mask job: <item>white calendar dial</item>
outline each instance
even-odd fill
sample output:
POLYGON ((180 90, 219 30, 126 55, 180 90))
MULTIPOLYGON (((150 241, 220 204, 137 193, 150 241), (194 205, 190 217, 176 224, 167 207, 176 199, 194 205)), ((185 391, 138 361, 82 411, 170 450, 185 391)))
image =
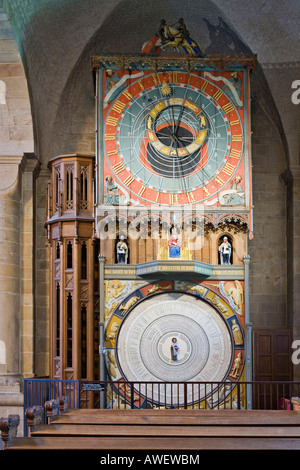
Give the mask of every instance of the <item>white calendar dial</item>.
MULTIPOLYGON (((145 300, 136 306, 124 320, 119 331, 117 342, 117 355, 120 369, 127 380, 133 382, 185 382, 189 381, 198 382, 218 382, 223 380, 227 375, 232 363, 233 347, 230 333, 227 324, 214 308, 204 301, 186 294, 174 293, 165 293, 145 300)), ((181 402, 183 398, 183 387, 171 386, 167 387, 167 394, 162 401, 170 403, 174 400, 181 402)), ((204 385, 195 393, 190 390, 188 398, 190 402, 203 398, 205 394, 204 385)), ((148 385, 155 392, 154 400, 159 402, 163 392, 160 386, 155 387, 148 385)), ((151 393, 144 388, 145 396, 151 393)))

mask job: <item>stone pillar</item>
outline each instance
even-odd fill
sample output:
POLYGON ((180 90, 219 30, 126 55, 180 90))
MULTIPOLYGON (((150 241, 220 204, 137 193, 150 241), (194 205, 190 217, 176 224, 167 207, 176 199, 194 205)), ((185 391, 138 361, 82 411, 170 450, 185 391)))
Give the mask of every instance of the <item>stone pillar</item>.
POLYGON ((100 301, 99 310, 100 308, 99 329, 100 333, 99 340, 100 367, 100 380, 105 380, 105 371, 104 352, 103 348, 104 344, 104 338, 105 316, 105 287, 104 282, 105 256, 101 254, 98 256, 99 264, 99 295, 100 301))
MULTIPOLYGON (((246 254, 243 259, 244 261, 244 271, 245 275, 244 292, 245 318, 245 352, 246 374, 246 382, 251 382, 253 379, 252 342, 252 323, 250 318, 249 295, 249 283, 250 281, 249 274, 250 256, 246 254)), ((252 388, 250 384, 247 384, 247 409, 252 409, 252 388)))
MULTIPOLYGON (((32 198, 32 190, 25 189, 24 224, 22 220, 22 172, 26 167, 27 157, 24 157, 24 152, 34 152, 33 131, 30 102, 26 78, 22 62, 10 23, 4 11, 0 6, 0 117, 0 264, 0 377, 4 382, 9 376, 11 382, 22 375, 22 368, 21 353, 24 346, 28 350, 32 347, 27 344, 27 338, 22 337, 22 318, 25 311, 21 311, 20 305, 26 305, 28 298, 22 295, 23 286, 30 296, 33 288, 27 282, 29 274, 23 261, 25 255, 28 261, 31 255, 32 236, 28 231, 28 224, 32 218, 28 220, 32 198), (22 241, 24 232, 27 240, 22 241)), ((26 186, 32 176, 28 174, 24 180, 26 186)), ((3 405, 3 390, 0 390, 0 401, 3 405)))
POLYGON ((34 372, 34 265, 34 190, 34 174, 37 164, 37 159, 31 154, 23 157, 9 156, 0 156, 0 303, 1 307, 0 314, 0 376, 18 381, 24 376, 32 376, 34 372))
POLYGON ((21 326, 20 330, 21 342, 21 355, 22 361, 21 366, 21 370, 23 377, 33 377, 35 373, 35 353, 34 349, 35 343, 35 307, 35 236, 34 232, 35 226, 35 187, 36 173, 39 167, 39 163, 33 154, 29 154, 23 159, 22 172, 22 192, 20 222, 20 249, 21 287, 20 310, 20 316, 21 326))
MULTIPOLYGON (((104 347, 105 341, 104 335, 105 325, 105 257, 103 254, 99 254, 98 258, 99 264, 99 314, 100 312, 99 319, 99 345, 100 367, 100 381, 106 381, 105 366, 105 351, 104 347)), ((105 393, 101 392, 100 401, 100 408, 105 408, 105 393)))
POLYGON ((1 307, 0 312, 0 376, 19 379, 21 374, 20 350, 21 352, 20 324, 21 320, 20 315, 21 271, 20 235, 21 189, 20 166, 22 162, 22 157, 9 156, 0 156, 0 258, 0 303, 1 307))

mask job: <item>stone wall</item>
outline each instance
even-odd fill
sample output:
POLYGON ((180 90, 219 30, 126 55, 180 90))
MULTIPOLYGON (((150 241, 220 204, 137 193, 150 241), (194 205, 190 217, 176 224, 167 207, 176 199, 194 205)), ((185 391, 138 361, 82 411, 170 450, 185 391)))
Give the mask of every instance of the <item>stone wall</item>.
POLYGON ((285 158, 279 134, 270 119, 256 102, 252 102, 252 159, 253 167, 254 239, 249 242, 249 250, 251 258, 250 267, 250 316, 254 328, 287 328, 287 307, 286 303, 287 285, 287 270, 286 255, 287 251, 286 238, 286 187, 281 177, 285 169, 285 158))

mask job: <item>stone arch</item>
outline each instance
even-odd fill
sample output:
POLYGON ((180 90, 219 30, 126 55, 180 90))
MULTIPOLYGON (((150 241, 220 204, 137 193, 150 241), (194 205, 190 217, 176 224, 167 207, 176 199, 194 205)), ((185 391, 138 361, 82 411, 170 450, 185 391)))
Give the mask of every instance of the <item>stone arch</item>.
POLYGON ((0 55, 0 99, 1 119, 0 124, 1 138, 0 155, 11 156, 21 156, 25 153, 33 152, 33 130, 30 101, 28 91, 27 80, 15 36, 10 22, 2 7, 0 7, 1 20, 0 21, 0 42, 5 53, 0 55))
MULTIPOLYGON (((36 149, 43 159, 52 158, 48 153, 56 154, 94 150, 93 132, 89 129, 94 120, 93 78, 89 68, 89 57, 91 53, 140 53, 142 44, 154 34, 161 18, 166 17, 170 23, 175 22, 183 15, 181 1, 175 0, 149 2, 134 0, 120 0, 108 5, 107 2, 100 2, 83 11, 82 1, 75 0, 65 5, 63 9, 54 1, 47 10, 47 15, 43 14, 42 5, 37 7, 29 0, 21 22, 22 8, 13 1, 9 3, 5 0, 4 5, 13 19, 18 38, 24 38, 24 32, 27 27, 25 40, 18 40, 26 66, 26 71, 31 91, 36 131, 36 149), (64 30, 64 49, 60 48, 60 37, 51 40, 51 48, 47 47, 47 55, 44 50, 49 34, 53 37, 53 23, 56 29, 64 30), (33 21, 40 26, 38 34, 33 34, 34 29, 28 27, 33 21), (34 53, 38 40, 42 46, 38 52, 34 53), (81 35, 72 36, 71 30, 81 31, 81 35), (44 94, 45 80, 50 94, 44 94), (39 105, 44 100, 45 106, 39 105), (58 68, 62 73, 56 74, 58 68)), ((235 7, 235 16, 229 15, 227 9, 218 1, 204 0, 200 5, 193 0, 189 0, 185 3, 184 16, 192 37, 200 43, 208 54, 251 52, 251 45, 260 46, 264 43, 263 32, 260 45, 249 29, 249 24, 244 25, 243 36, 240 32, 240 23, 244 15, 242 7, 235 7)), ((254 83, 253 96, 263 104, 263 108, 273 120, 282 136, 285 152, 287 152, 283 126, 263 70, 259 67, 252 77, 254 83)), ((256 15, 248 10, 246 15, 256 15)))

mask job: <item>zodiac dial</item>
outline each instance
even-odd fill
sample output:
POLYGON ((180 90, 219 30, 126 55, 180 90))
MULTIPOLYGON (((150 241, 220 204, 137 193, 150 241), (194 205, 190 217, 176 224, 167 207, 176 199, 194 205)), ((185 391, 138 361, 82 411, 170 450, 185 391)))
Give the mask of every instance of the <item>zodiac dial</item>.
POLYGON ((199 74, 179 72, 165 73, 156 73, 144 72, 143 77, 132 81, 126 88, 121 90, 118 96, 110 105, 104 117, 104 132, 103 141, 106 170, 135 203, 146 204, 156 203, 165 204, 186 204, 203 202, 218 193, 235 175, 242 158, 243 148, 243 134, 241 118, 238 111, 228 96, 218 86, 199 74))

